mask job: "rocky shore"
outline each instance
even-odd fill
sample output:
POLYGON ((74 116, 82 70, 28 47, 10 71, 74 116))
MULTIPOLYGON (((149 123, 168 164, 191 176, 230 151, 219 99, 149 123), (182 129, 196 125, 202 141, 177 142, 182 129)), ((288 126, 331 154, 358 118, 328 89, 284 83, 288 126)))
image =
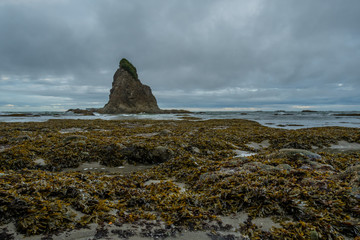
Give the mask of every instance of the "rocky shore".
POLYGON ((37 123, 0 123, 0 239, 151 239, 156 238, 201 239, 353 239, 360 235, 359 221, 360 217, 360 128, 329 127, 292 130, 288 130, 265 127, 255 122, 244 120, 212 120, 202 121, 189 119, 172 121, 138 120, 116 121, 94 120, 53 120, 37 123))

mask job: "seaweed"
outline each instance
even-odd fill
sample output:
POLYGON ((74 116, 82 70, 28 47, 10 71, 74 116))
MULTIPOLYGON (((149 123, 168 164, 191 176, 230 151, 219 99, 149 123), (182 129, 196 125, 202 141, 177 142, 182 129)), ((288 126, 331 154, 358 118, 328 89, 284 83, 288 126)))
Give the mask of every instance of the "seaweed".
POLYGON ((127 60, 128 59, 122 58, 119 63, 119 67, 127 71, 134 79, 138 79, 137 71, 136 68, 127 60))
MULTIPOLYGON (((93 223, 112 223, 120 225, 125 223, 140 224, 144 221, 163 222, 164 230, 149 229, 142 232, 143 236, 160 237, 173 236, 175 229, 201 230, 207 228, 210 222, 219 220, 219 216, 239 213, 245 211, 250 217, 247 222, 240 225, 237 230, 251 238, 272 239, 339 239, 359 236, 359 151, 326 151, 328 146, 341 140, 360 143, 360 129, 332 127, 291 130, 268 128, 254 122, 245 120, 171 121, 139 120, 114 121, 94 120, 50 120, 43 123, 0 123, 0 162, 0 224, 15 222, 18 232, 30 235, 45 233, 49 234, 93 223), (153 164, 151 168, 140 172, 125 174, 101 172, 79 172, 68 170, 86 162, 97 162, 110 167, 132 164, 153 164), (260 217, 271 217, 282 227, 275 227, 266 233, 250 221, 260 217), (259 143, 267 139, 271 145, 265 149, 254 149, 247 145, 251 142, 259 143), (252 151, 258 154, 248 157, 237 157, 233 150, 252 151), (290 147, 302 148, 289 151, 281 150, 290 147), (38 159, 44 159, 40 165, 38 159), (314 146, 318 147, 315 154, 314 146)), ((127 237, 133 236, 134 232, 114 229, 114 234, 127 237)), ((214 239, 232 239, 233 235, 220 235, 213 232, 210 237, 214 239)), ((107 235, 106 229, 98 228, 98 237, 107 235)), ((11 239, 9 234, 3 230, 3 235, 11 239)))

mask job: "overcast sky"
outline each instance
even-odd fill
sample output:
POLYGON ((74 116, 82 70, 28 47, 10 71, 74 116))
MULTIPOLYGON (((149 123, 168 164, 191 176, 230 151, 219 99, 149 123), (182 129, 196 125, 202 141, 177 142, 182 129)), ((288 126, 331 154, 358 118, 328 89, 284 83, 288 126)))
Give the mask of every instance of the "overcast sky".
POLYGON ((71 108, 101 107, 107 102, 112 81, 120 59, 125 57, 136 66, 141 82, 150 86, 161 108, 249 110, 300 110, 304 109, 323 110, 360 110, 360 1, 356 0, 199 0, 127 0, 0 0, 0 111, 47 110, 65 110, 71 108))

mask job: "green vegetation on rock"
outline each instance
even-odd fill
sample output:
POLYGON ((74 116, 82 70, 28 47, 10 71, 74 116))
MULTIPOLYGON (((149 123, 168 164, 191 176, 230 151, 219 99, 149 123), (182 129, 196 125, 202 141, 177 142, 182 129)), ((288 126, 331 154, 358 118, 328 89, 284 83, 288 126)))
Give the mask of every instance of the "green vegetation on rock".
POLYGON ((136 79, 138 79, 137 71, 136 69, 127 59, 123 58, 122 58, 119 64, 119 67, 125 70, 129 73, 130 73, 130 75, 136 79))

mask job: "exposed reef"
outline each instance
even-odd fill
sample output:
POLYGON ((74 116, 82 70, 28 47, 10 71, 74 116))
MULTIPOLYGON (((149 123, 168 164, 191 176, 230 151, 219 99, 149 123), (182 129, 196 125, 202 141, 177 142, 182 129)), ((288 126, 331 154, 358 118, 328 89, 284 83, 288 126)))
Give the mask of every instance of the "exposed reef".
POLYGON ((354 238, 360 235, 360 128, 329 127, 291 130, 270 128, 248 120, 164 121, 146 120, 108 121, 102 120, 50 120, 38 123, 0 123, 0 235, 7 239, 17 239, 27 235, 45 234, 38 238, 49 237, 69 230, 85 232, 94 226, 93 239, 124 238, 138 237, 157 238, 175 237, 193 230, 199 230, 209 239, 337 239, 354 238), (121 171, 130 167, 136 170, 136 166, 147 166, 136 171, 121 171))
POLYGON ((92 116, 94 115, 94 111, 97 111, 93 109, 94 110, 85 110, 77 108, 78 109, 71 109, 67 110, 67 113, 72 112, 72 113, 86 116, 92 116))

